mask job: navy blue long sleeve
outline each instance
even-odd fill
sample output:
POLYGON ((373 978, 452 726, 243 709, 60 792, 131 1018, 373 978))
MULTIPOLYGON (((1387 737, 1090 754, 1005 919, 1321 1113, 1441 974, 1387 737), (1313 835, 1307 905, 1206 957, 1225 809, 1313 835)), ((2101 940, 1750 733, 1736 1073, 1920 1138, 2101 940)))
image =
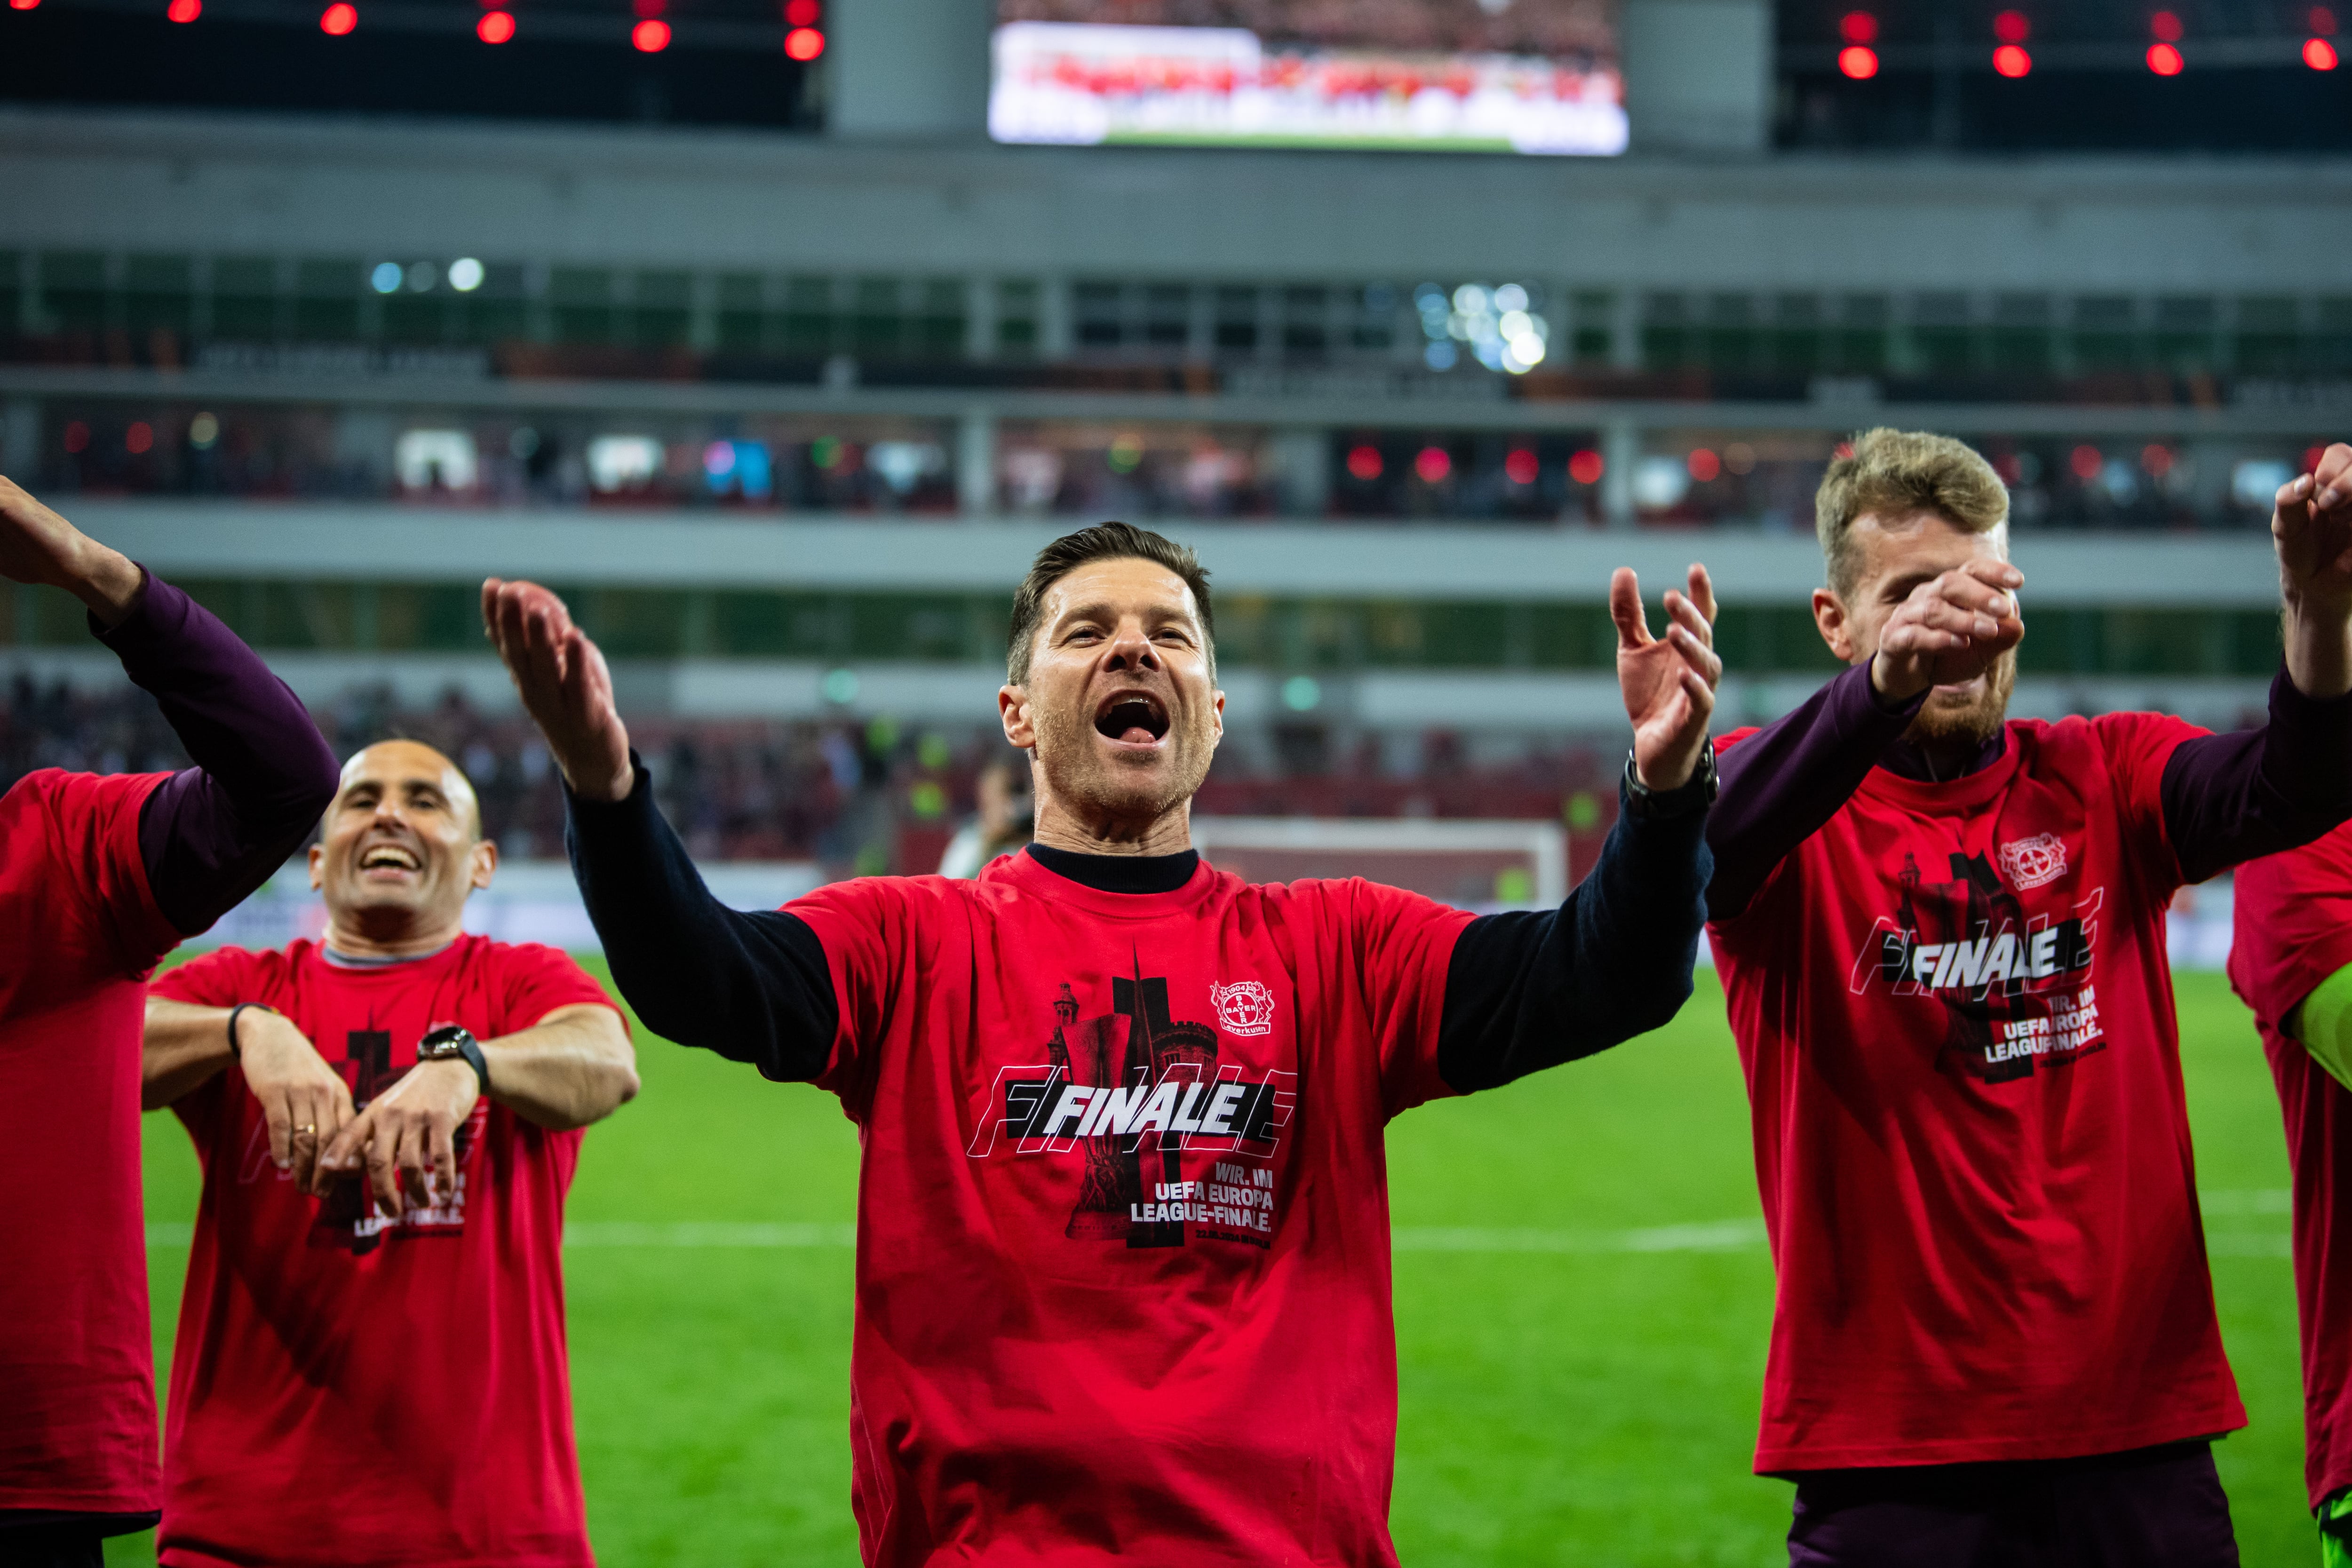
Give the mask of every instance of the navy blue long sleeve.
MULTIPOLYGON (((1558 910, 1484 916, 1464 930, 1450 963, 1437 1049, 1441 1076, 1460 1093, 1490 1087, 1601 1049, 1665 1023, 1689 995, 1710 868, 1701 814, 1663 822, 1620 817, 1593 871, 1558 910)), ((576 879, 619 988, 648 1027, 667 1038, 751 1064, 775 1081, 804 1081, 820 1076, 829 1058, 839 1016, 826 956, 812 928, 788 911, 736 911, 713 897, 656 805, 641 765, 629 798, 604 805, 568 795, 567 843, 576 879)), ((1051 870, 1112 891, 1132 882, 1132 859, 1047 852, 1036 858, 1051 870)))
POLYGON ((1689 996, 1713 863, 1705 836, 1706 812, 1661 820, 1637 819, 1624 811, 1620 813, 1593 869, 1558 910, 1483 916, 1465 929, 1451 958, 1441 1017, 1437 1066, 1447 1085, 1462 1094, 1494 1088, 1536 1071, 1602 1050, 1667 1023, 1689 996))
POLYGON ((710 893, 683 845, 657 808, 646 771, 635 755, 632 795, 618 803, 592 803, 567 793, 567 849, 588 913, 601 938, 615 984, 646 1026, 667 1038, 755 1066, 764 1077, 782 1082, 817 1079, 828 1060, 839 1015, 827 961, 814 930, 790 912, 732 910, 710 893))

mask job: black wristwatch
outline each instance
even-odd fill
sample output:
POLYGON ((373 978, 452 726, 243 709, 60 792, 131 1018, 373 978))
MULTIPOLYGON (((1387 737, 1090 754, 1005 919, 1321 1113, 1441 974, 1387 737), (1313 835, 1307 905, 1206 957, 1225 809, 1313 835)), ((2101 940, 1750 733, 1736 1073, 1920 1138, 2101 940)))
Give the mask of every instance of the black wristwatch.
POLYGON ((1666 820, 1704 810, 1716 801, 1719 784, 1711 738, 1703 746, 1691 777, 1682 785, 1668 791, 1654 791, 1640 781, 1634 753, 1629 749, 1622 777, 1627 814, 1643 820, 1666 820))
POLYGON ((476 1072, 480 1092, 487 1096, 489 1087, 487 1062, 479 1044, 474 1036, 463 1026, 452 1024, 435 1026, 419 1040, 415 1057, 419 1063, 457 1058, 464 1059, 476 1072))

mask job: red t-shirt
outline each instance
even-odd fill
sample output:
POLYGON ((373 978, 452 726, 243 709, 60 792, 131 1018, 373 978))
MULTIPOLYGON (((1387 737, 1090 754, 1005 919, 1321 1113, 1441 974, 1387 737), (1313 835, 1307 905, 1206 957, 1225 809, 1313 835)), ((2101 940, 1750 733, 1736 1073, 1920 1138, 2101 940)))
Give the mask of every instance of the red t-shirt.
MULTIPOLYGON (((542 1130, 485 1099, 458 1133, 458 1191, 452 1200, 389 1220, 353 1180, 321 1200, 303 1195, 272 1162, 262 1110, 233 1067, 177 1101, 205 1174, 170 1376, 160 1561, 175 1568, 276 1567, 567 1568, 591 1563, 570 1413, 560 1254, 563 1203, 583 1133, 542 1130)), ((261 1001, 288 1015, 364 1103, 415 1065, 415 1044, 431 1027, 454 1021, 486 1040, 528 1029, 564 1005, 610 1003, 596 984, 560 951, 466 935, 433 957, 380 968, 334 966, 307 940, 265 953, 226 948, 160 976, 155 995, 207 1006, 261 1001)))
POLYGON ((2283 1106, 2293 1182, 2293 1237, 2305 1388, 2306 1478, 2312 1507, 2352 1482, 2352 1098, 2296 1041, 2279 1033, 2282 1021, 2326 978, 2352 962, 2352 827, 2347 826, 2300 849, 2245 863, 2235 877, 2234 936, 2228 971, 2233 987, 2253 1010, 2283 1106))
POLYGON ((139 1154, 141 1051, 146 973, 181 938, 154 903, 138 843, 139 810, 164 774, 95 776, 51 771, 29 773, 0 798, 0 1508, 139 1514, 159 1506, 153 1384, 139 1154))
POLYGON ((1176 892, 1132 896, 1088 889, 1020 855, 995 861, 975 879, 880 879, 835 884, 789 906, 821 938, 834 977, 841 1024, 824 1078, 863 1132, 852 1413, 853 1500, 867 1563, 1097 1564, 1109 1555, 1186 1566, 1394 1563, 1386 1524, 1394 1445, 1395 1375, 1383 1135, 1392 1115, 1447 1090, 1434 1062, 1447 964, 1467 914, 1360 879, 1254 887, 1204 865, 1176 892))
POLYGON ((1839 813, 1781 863, 1745 911, 1710 929, 1750 1094, 1759 1183, 1780 1277, 1756 1466, 1760 1472, 2085 1456, 2219 1433, 2246 1421, 2218 1331, 2196 1196, 2167 954, 2165 910, 2180 874, 2162 821, 2160 773, 2174 747, 2202 731, 2158 714, 2114 714, 2089 721, 2011 721, 2000 762, 1963 780, 1928 785, 1875 768, 1839 813))

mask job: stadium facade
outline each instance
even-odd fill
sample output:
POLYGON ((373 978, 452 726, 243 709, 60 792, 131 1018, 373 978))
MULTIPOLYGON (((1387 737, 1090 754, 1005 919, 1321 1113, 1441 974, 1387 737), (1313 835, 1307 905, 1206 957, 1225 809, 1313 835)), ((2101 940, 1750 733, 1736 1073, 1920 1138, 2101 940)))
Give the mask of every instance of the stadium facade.
MULTIPOLYGON (((691 718, 986 723, 1008 590, 1035 543, 1077 521, 1118 514, 1193 540, 1216 573, 1237 753, 1274 774, 1375 755, 1406 771, 1439 731, 1482 756, 1616 722, 1603 594, 1609 565, 1636 563, 1654 594, 1691 557, 1715 565, 1737 717, 1776 713, 1828 668, 1804 605, 1819 574, 1809 514, 1818 468, 1848 432, 1880 422, 1942 429, 1979 442, 2011 481, 2032 619, 2020 703, 2029 712, 2156 704, 2222 724, 2257 709, 2276 654, 2267 495, 2352 415, 2352 163, 2325 147, 2150 155, 1981 151, 1931 113, 1909 145, 1892 110, 1818 112, 1821 43, 1751 0, 1630 0, 1623 30, 1633 151, 1620 159, 992 145, 971 6, 845 6, 820 71, 824 132, 25 102, 0 108, 0 465, 207 597, 317 700, 365 676, 417 702, 454 684, 488 711, 507 700, 470 609, 483 573, 530 573, 572 588, 640 710, 691 718)), ((62 606, 27 591, 4 606, 14 668, 107 680, 62 606)), ((1928 109, 1994 84, 1980 60, 1888 41, 1928 109)), ((2068 59, 2115 74, 2086 43, 2068 59)))

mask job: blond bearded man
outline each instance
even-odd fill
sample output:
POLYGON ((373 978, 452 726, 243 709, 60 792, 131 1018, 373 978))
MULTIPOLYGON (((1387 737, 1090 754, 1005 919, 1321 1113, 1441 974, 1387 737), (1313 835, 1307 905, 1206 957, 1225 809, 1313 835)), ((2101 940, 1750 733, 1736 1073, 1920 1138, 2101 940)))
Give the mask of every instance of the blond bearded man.
POLYGON ((351 758, 309 863, 328 910, 326 937, 261 953, 226 948, 166 973, 149 1002, 144 1056, 145 1102, 173 1107, 195 1142, 205 1177, 172 1369, 158 1557, 171 1568, 585 1568, 590 1557, 569 1405, 560 1252, 563 1205, 585 1129, 636 1093, 638 1084, 625 1025, 599 986, 562 952, 465 933, 464 905, 498 867, 470 782, 435 749, 389 741, 351 758))
POLYGON ((1394 1563, 1386 1521, 1396 1412, 1382 1134, 1389 1119, 1429 1099, 1487 1088, 1625 1039, 1668 1019, 1688 994, 1706 863, 1701 831, 1713 783, 1706 728, 1720 665, 1708 646, 1712 593, 1696 567, 1663 639, 1649 636, 1630 572, 1613 584, 1621 683, 1634 732, 1626 817, 1565 908, 1481 919, 1361 880, 1251 887, 1199 861, 1188 813, 1223 728, 1208 580, 1189 550, 1125 524, 1102 524, 1049 544, 1016 595, 1001 718, 1007 740, 1032 756, 1035 842, 968 879, 870 879, 832 886, 772 914, 735 914, 713 901, 648 796, 595 650, 543 588, 486 584, 485 617, 569 784, 573 865, 622 988, 652 1028, 836 1094, 862 1136, 852 1419, 853 1500, 867 1563, 1096 1564, 1113 1557, 1192 1567, 1394 1563))
POLYGON ((2352 447, 2330 447, 2319 471, 2280 490, 2274 518, 2285 654, 2265 729, 2219 737, 2162 714, 2115 713, 2053 723, 2008 719, 2026 575, 2009 563, 2006 490, 1987 462, 1957 440, 1876 429, 1828 468, 1816 506, 1828 582, 1812 598, 1821 635, 1851 669, 1780 722, 1726 737, 1708 914, 1751 1098, 1759 1185, 1780 1278, 1756 1468, 1797 1479, 1791 1564, 1912 1568, 2028 1563, 2056 1568, 2221 1568, 2238 1559, 2208 1439, 2245 1423, 2219 1333, 2199 1222, 2167 953, 2165 911, 2177 887, 2326 833, 2352 809, 2352 447))

